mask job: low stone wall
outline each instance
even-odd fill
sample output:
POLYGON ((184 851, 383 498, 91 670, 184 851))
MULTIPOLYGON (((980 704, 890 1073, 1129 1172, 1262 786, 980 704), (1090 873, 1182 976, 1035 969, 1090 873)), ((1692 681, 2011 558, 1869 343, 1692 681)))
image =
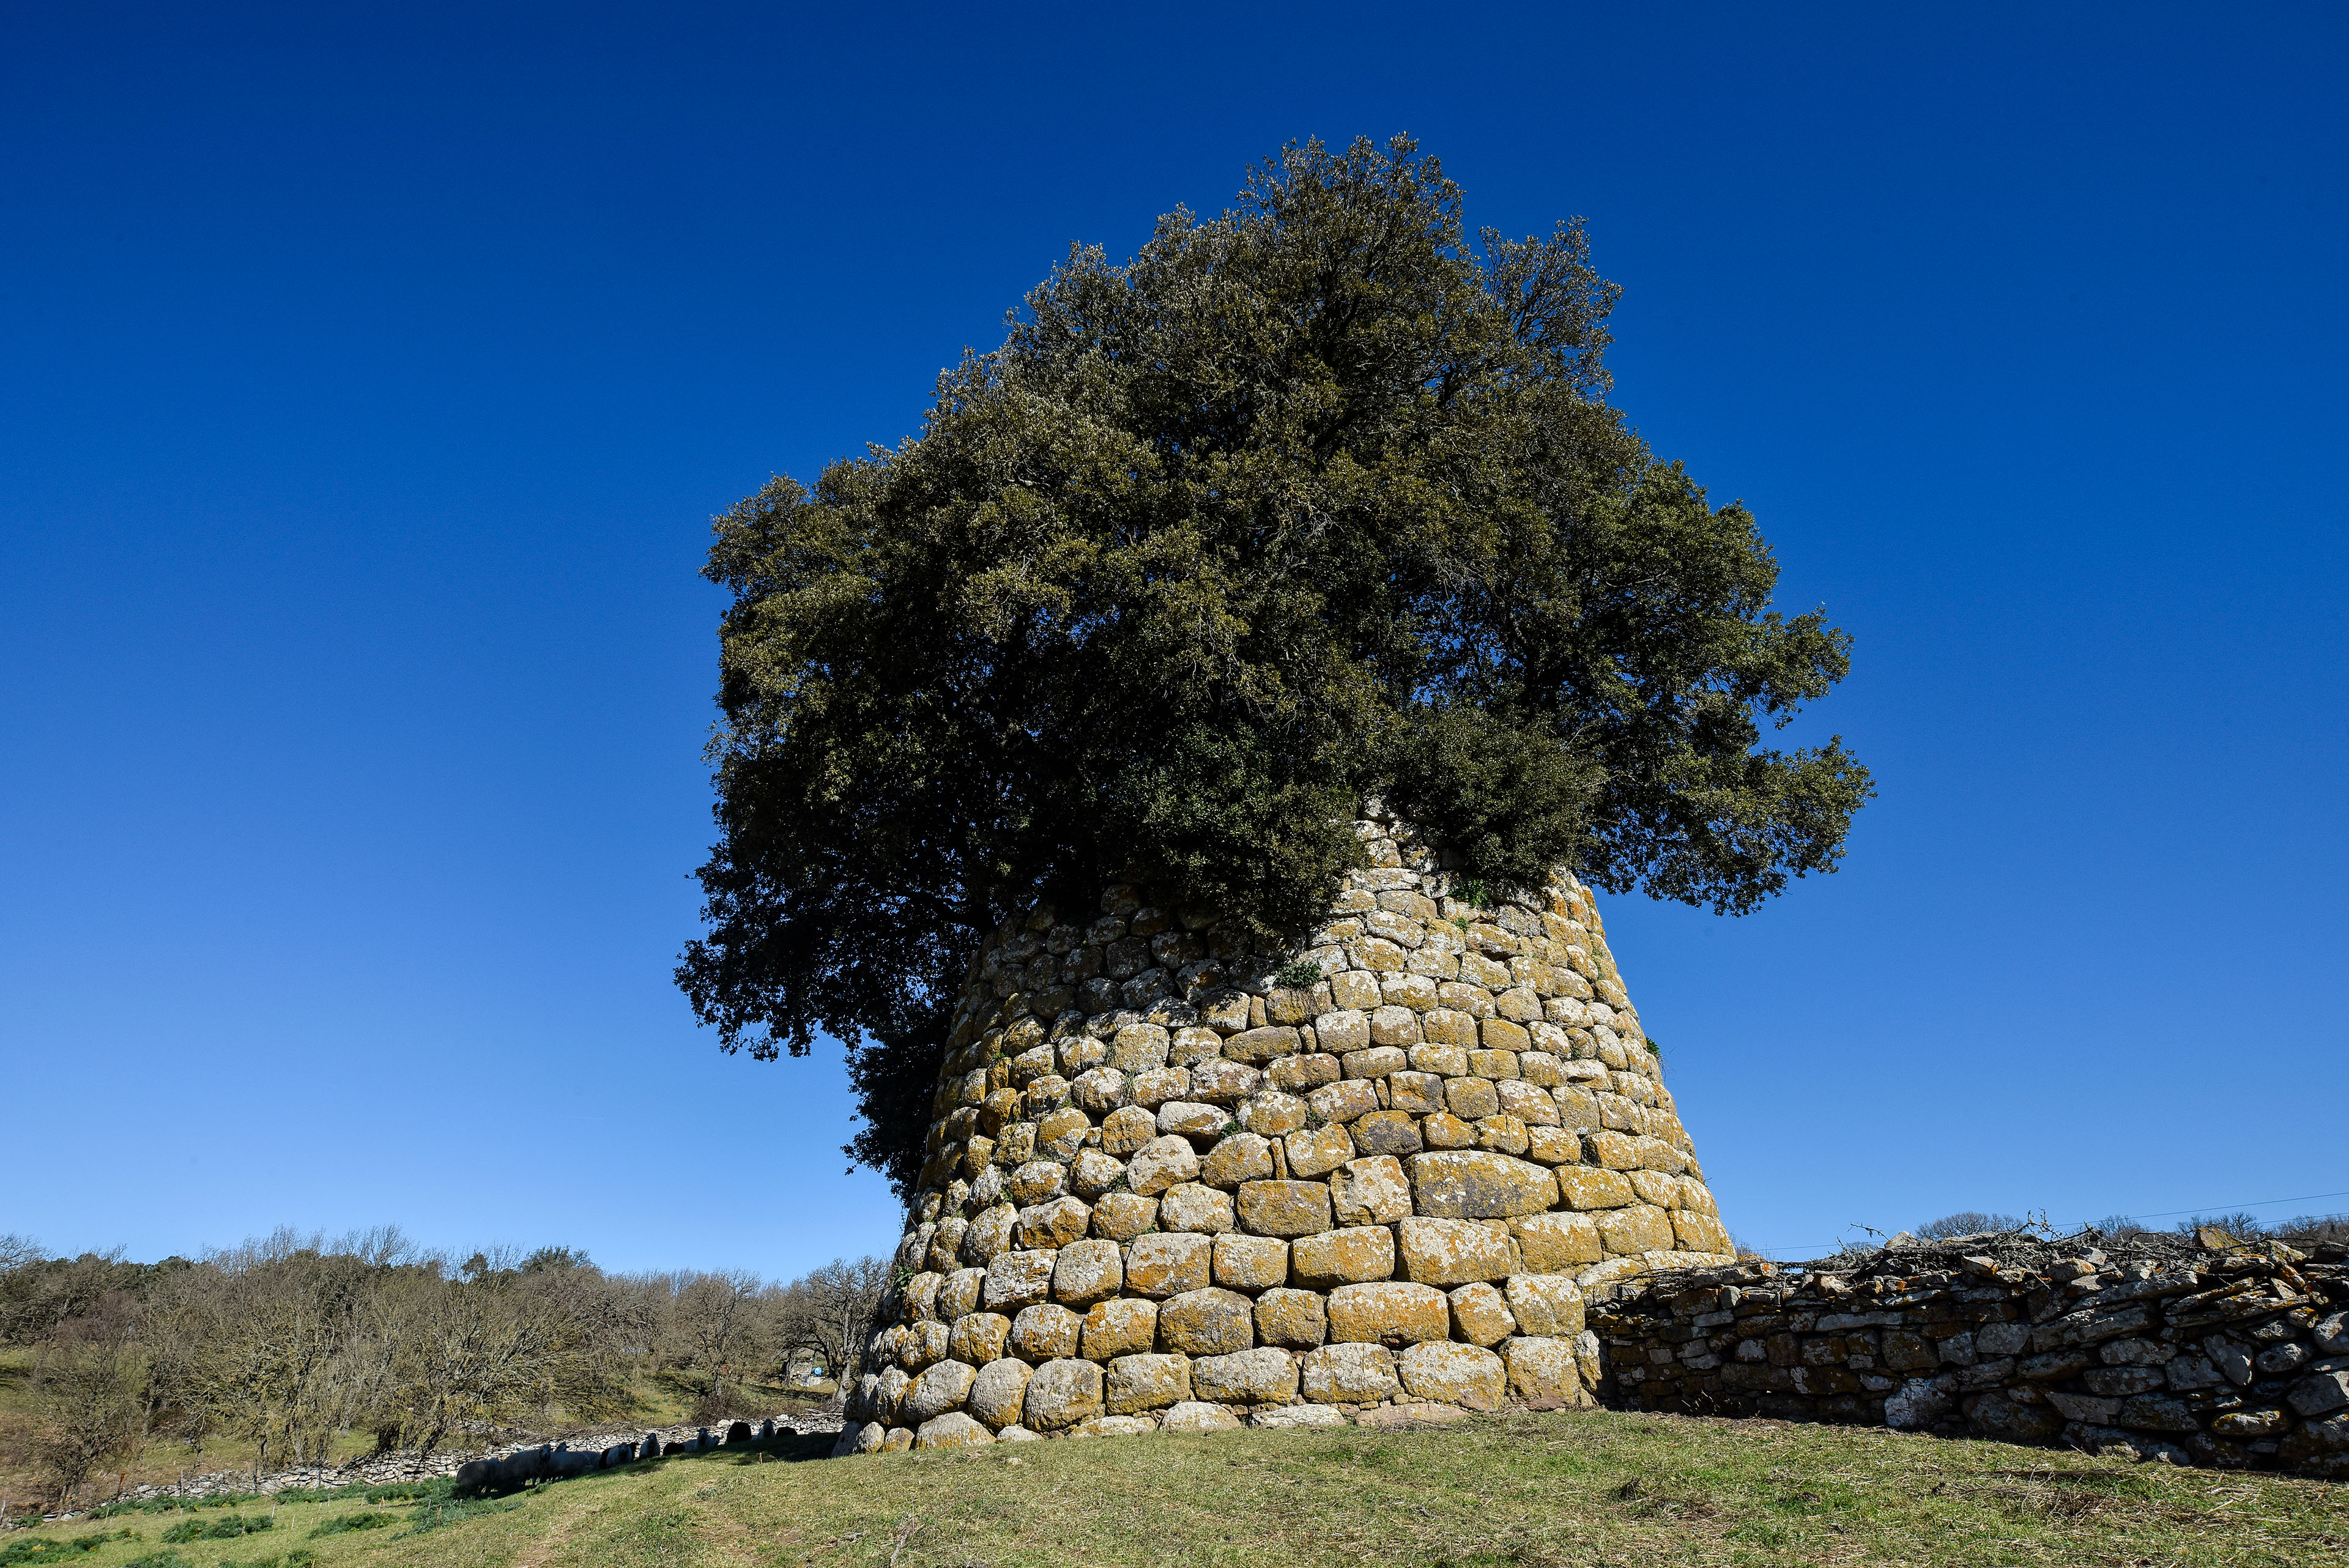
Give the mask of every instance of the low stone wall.
POLYGON ((2046 1243, 2005 1234, 1878 1251, 1863 1258, 1781 1268, 1761 1262, 1661 1275, 1594 1293, 1588 1315, 1601 1352, 1600 1399, 1623 1408, 1872 1424, 2229 1468, 2275 1468, 2349 1480, 2349 1268, 2340 1249, 2205 1249, 2171 1237, 2046 1243))
MULTIPOLYGON (((142 1485, 122 1494, 131 1501, 176 1497, 194 1500, 217 1496, 271 1495, 288 1490, 331 1489, 357 1484, 376 1485, 454 1477, 468 1462, 504 1459, 540 1449, 600 1454, 627 1444, 641 1455, 647 1443, 658 1443, 660 1452, 692 1451, 698 1442, 722 1443, 726 1430, 683 1424, 663 1428, 596 1429, 528 1438, 481 1448, 460 1448, 422 1456, 411 1449, 368 1456, 340 1466, 296 1466, 255 1475, 251 1469, 214 1471, 164 1485, 142 1485)), ((829 1436, 839 1431, 842 1419, 836 1413, 779 1413, 759 1424, 766 1431, 829 1436)))

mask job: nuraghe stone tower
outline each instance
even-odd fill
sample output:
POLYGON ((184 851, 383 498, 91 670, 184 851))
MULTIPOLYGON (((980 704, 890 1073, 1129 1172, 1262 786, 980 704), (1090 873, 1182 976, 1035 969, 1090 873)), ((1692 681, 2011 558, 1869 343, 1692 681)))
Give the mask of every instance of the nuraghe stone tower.
POLYGON ((1350 874, 1326 921, 1297 952, 1263 955, 1220 935, 1212 915, 1156 906, 1144 888, 1112 887, 1094 913, 1039 909, 991 936, 961 995, 894 1285, 848 1405, 842 1452, 1128 1432, 1335 1423, 1381 1407, 1585 1404, 1599 1378, 1597 1341, 1584 1327, 1584 1292, 1649 1270, 1732 1261, 1715 1205, 1621 984, 1588 889, 1562 873, 1542 895, 1483 905, 1375 803, 1357 824, 1371 868, 1350 874))

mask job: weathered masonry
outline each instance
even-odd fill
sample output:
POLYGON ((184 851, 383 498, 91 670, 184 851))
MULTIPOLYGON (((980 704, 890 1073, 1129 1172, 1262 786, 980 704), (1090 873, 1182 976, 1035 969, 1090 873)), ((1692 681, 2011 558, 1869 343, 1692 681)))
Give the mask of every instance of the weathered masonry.
POLYGON ((1373 804, 1357 824, 1371 868, 1350 874, 1324 925, 1292 953, 1263 954, 1226 937, 1210 913, 1165 909, 1141 888, 1109 888, 1094 919, 1043 909, 994 934, 961 998, 889 1314, 849 1399, 843 1452, 1166 1429, 1324 1424, 1380 1407, 1586 1404, 1600 1375, 1598 1340, 1584 1325, 1585 1293, 1649 1269, 1731 1262, 1716 1207, 1607 947, 1589 891, 1564 874, 1540 893, 1486 903, 1373 804))
POLYGON ((2341 1248, 2202 1248, 2181 1237, 2077 1238, 2065 1244, 2003 1235, 1884 1250, 1840 1267, 1832 1260, 1791 1272, 1756 1262, 1643 1281, 1590 1309, 1606 1370, 1600 1392, 1608 1404, 1673 1411, 1856 1422, 2062 1446, 2227 1468, 2279 1468, 2349 1480, 2349 1269, 2341 1248))

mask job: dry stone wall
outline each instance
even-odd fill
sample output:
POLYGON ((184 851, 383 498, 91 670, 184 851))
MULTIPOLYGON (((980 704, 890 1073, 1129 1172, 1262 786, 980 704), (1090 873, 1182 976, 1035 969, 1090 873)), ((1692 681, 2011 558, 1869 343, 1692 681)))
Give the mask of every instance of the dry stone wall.
POLYGON ((1207 912, 1167 908, 1142 887, 1112 887, 1093 912, 1038 909, 991 937, 960 998, 891 1300, 848 1402, 842 1452, 1166 1429, 1324 1424, 1380 1408, 1586 1404, 1599 1374, 1598 1341, 1584 1326, 1585 1293, 1649 1270, 1729 1261, 1716 1207, 1607 947, 1589 890, 1563 873, 1539 893, 1487 902, 1373 803, 1356 824, 1371 868, 1349 874, 1323 925, 1292 952, 1257 952, 1207 912))
POLYGON ((2337 1246, 2314 1252, 2192 1247, 2180 1241, 2035 1246, 2003 1238, 1972 1238, 1940 1248, 1891 1248, 1857 1262, 1781 1269, 1761 1262, 1634 1282, 1588 1309, 1601 1345, 1606 1403, 1632 1408, 1873 1424, 2229 1468, 2279 1468, 2349 1480, 2349 1265, 2337 1246))

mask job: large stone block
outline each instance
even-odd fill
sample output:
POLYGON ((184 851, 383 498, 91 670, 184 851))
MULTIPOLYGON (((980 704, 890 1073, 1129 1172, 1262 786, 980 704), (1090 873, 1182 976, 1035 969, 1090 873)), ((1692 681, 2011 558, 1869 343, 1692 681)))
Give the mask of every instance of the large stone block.
POLYGON ((1394 1240, 1392 1231, 1383 1226, 1357 1226, 1300 1238, 1290 1244, 1290 1261, 1297 1284, 1308 1289, 1326 1291, 1346 1284, 1391 1279, 1394 1271, 1394 1240))
POLYGON ((1228 1290, 1212 1287, 1183 1293, 1162 1303, 1157 1319, 1158 1342, 1165 1350, 1195 1355, 1219 1355, 1250 1348, 1253 1344, 1253 1303, 1247 1297, 1228 1290))
POLYGON ((946 1360, 932 1365, 920 1375, 903 1401, 900 1417, 902 1423, 917 1427, 938 1415, 961 1407, 976 1378, 977 1369, 960 1361, 946 1360))
POLYGON ((989 1446, 996 1440, 993 1432, 968 1415, 957 1411, 940 1415, 922 1424, 916 1432, 912 1447, 917 1449, 989 1446))
POLYGON ((1418 1282, 1444 1286, 1505 1278, 1519 1267, 1517 1251, 1507 1231, 1474 1220, 1438 1219, 1415 1216, 1398 1220, 1395 1231, 1404 1277, 1418 1282))
POLYGON ((1685 1251, 1722 1253, 1733 1252, 1733 1244, 1723 1226, 1711 1215, 1686 1209, 1671 1210, 1670 1219, 1680 1247, 1685 1251))
POLYGON ((1160 1224, 1168 1231, 1215 1233, 1230 1231, 1234 1223, 1233 1194, 1196 1182, 1178 1184, 1167 1189, 1160 1199, 1160 1224))
POLYGON ((1488 1282, 1477 1282, 1458 1286, 1447 1293, 1451 1306, 1454 1338, 1471 1345, 1490 1347, 1516 1331, 1518 1325, 1503 1293, 1488 1282))
POLYGON ((987 1272, 979 1267, 956 1270, 945 1277, 938 1289, 935 1301, 937 1319, 950 1324, 978 1307, 987 1272))
POLYGON ((1079 1310, 1119 1293, 1123 1284, 1123 1264, 1118 1243, 1106 1240, 1089 1240, 1063 1245, 1059 1251, 1053 1274, 1052 1295, 1061 1303, 1079 1310))
POLYGON ((1357 1152, 1351 1137, 1344 1127, 1325 1126, 1290 1133, 1284 1141, 1284 1152, 1292 1178, 1302 1179, 1323 1176, 1352 1159, 1357 1152))
POLYGON ((1498 1348, 1506 1366, 1509 1389, 1517 1397, 1529 1402, 1578 1405, 1586 1402, 1574 1348, 1568 1341, 1552 1337, 1522 1335, 1505 1340, 1498 1348))
POLYGON ((1355 1146, 1368 1155, 1401 1156, 1419 1152, 1423 1145, 1417 1122, 1406 1112, 1396 1110, 1380 1110, 1366 1114, 1353 1121, 1350 1130, 1355 1146))
POLYGON ((1592 1168, 1559 1166, 1554 1177, 1567 1209, 1587 1211, 1618 1209, 1633 1203, 1638 1199, 1627 1178, 1619 1172, 1592 1168))
POLYGON ((1155 1348, 1158 1303, 1143 1298, 1124 1297, 1098 1303, 1089 1310, 1081 1321, 1082 1334, 1081 1354, 1084 1359, 1100 1362, 1155 1348))
POLYGON ((1013 1353, 1033 1364, 1078 1355, 1082 1318, 1064 1306, 1043 1304, 1024 1308, 1013 1320, 1009 1342, 1013 1353))
POLYGON ((1191 1397, 1191 1361, 1185 1355, 1138 1354, 1115 1358, 1107 1364, 1103 1407, 1112 1415, 1129 1415, 1163 1408, 1191 1397))
POLYGON ((1128 1245, 1125 1262, 1125 1287, 1140 1296, 1161 1299, 1209 1284, 1214 1238, 1200 1232, 1163 1232, 1139 1236, 1128 1245))
POLYGON ((1449 1301, 1443 1292, 1429 1285, 1400 1282, 1341 1285, 1329 1293, 1328 1307, 1330 1340, 1337 1343, 1378 1343, 1392 1345, 1447 1339, 1451 1327, 1449 1301))
POLYGON ((1289 1270, 1289 1242, 1275 1238, 1226 1232, 1214 1239, 1213 1273, 1215 1283, 1230 1289, 1253 1293, 1286 1283, 1289 1270))
POLYGON ((1275 1173, 1268 1138, 1250 1131, 1224 1136, 1203 1158, 1200 1180, 1212 1187, 1234 1189, 1245 1181, 1272 1179, 1275 1173))
POLYGON ((1320 1293, 1302 1289, 1278 1288, 1265 1291, 1255 1302, 1257 1337, 1265 1345, 1304 1350, 1321 1344, 1327 1336, 1326 1300, 1320 1293))
POLYGON ((1216 1405, 1195 1401, 1183 1401, 1168 1408, 1158 1429, 1167 1433, 1201 1433, 1239 1429, 1244 1424, 1238 1417, 1216 1405))
POLYGON ((1201 1171, 1198 1158, 1187 1137, 1169 1135, 1154 1137, 1136 1151, 1129 1161, 1127 1170, 1129 1189, 1138 1196, 1154 1197, 1177 1184, 1195 1180, 1201 1171))
POLYGON ((1468 1344, 1438 1342, 1412 1345, 1400 1356, 1399 1373, 1405 1387, 1415 1397, 1475 1409, 1492 1409, 1500 1404, 1506 1389, 1506 1373, 1501 1358, 1491 1351, 1468 1344))
POLYGON ((1299 1376, 1295 1358, 1286 1350, 1268 1345, 1236 1353, 1195 1359, 1191 1366, 1192 1390, 1198 1398, 1226 1404, 1284 1404, 1297 1390, 1299 1376))
POLYGON ((1400 1160, 1391 1156, 1376 1156, 1348 1160, 1329 1176, 1334 1220, 1340 1226, 1386 1225, 1412 1213, 1411 1189, 1400 1160))
POLYGON ((1098 1237, 1116 1241, 1130 1241, 1155 1226, 1158 1205, 1157 1199, 1114 1191, 1103 1194, 1095 1203, 1093 1210, 1093 1231, 1098 1237))
POLYGON ((1548 1169, 1509 1156, 1481 1150, 1442 1150, 1413 1155, 1407 1162, 1419 1214, 1444 1218, 1502 1217, 1542 1212, 1555 1205, 1558 1189, 1548 1169))
POLYGON ((1384 1346, 1368 1342, 1327 1345, 1308 1352, 1300 1360, 1299 1368, 1304 1397, 1313 1403, 1368 1405, 1391 1398, 1402 1391, 1394 1373, 1393 1356, 1384 1346))
POLYGON ((1018 1245, 1024 1249, 1053 1250, 1084 1237, 1091 1224, 1091 1210, 1088 1205, 1072 1196, 1065 1196, 1021 1209, 1018 1233, 1018 1245))
POLYGON ((978 1367, 1002 1355, 1011 1320, 999 1313, 979 1312, 966 1314, 954 1322, 949 1338, 948 1354, 957 1360, 978 1367))
POLYGON ((949 1325, 932 1320, 909 1325, 907 1333, 900 1342, 898 1362, 906 1371, 916 1373, 945 1356, 948 1352, 951 1330, 949 1325))
POLYGON ((1099 1366, 1089 1360, 1062 1359, 1050 1361, 1039 1367, 1030 1380, 1024 1392, 1022 1425, 1041 1433, 1066 1429, 1102 1413, 1104 1377, 1099 1366))
POLYGON ((1048 1300, 1057 1251, 1015 1251, 999 1254, 989 1265, 982 1295, 982 1303, 988 1310, 1010 1312, 1048 1300))
POLYGON ((1674 1247, 1674 1232, 1666 1212, 1649 1205, 1636 1204, 1623 1208, 1606 1210, 1595 1216, 1603 1247, 1612 1255, 1630 1256, 1654 1251, 1670 1251, 1674 1247))
POLYGON ((979 1369, 965 1401, 970 1414, 994 1429, 1019 1423, 1031 1369, 1028 1363, 1015 1357, 1005 1357, 991 1362, 979 1369))
POLYGON ((1551 1212, 1517 1218, 1510 1222, 1518 1240, 1525 1268, 1528 1272, 1546 1274, 1569 1272, 1600 1262, 1604 1255, 1594 1219, 1586 1213, 1551 1212))
POLYGON ((1526 1334, 1570 1340, 1584 1330, 1586 1301, 1573 1279, 1563 1274, 1524 1273, 1510 1275, 1505 1287, 1508 1306, 1521 1331, 1526 1334))
POLYGON ((1241 1223, 1251 1233, 1293 1238, 1315 1233, 1331 1229, 1330 1189, 1319 1182, 1291 1180, 1247 1182, 1239 1189, 1238 1213, 1241 1223))

